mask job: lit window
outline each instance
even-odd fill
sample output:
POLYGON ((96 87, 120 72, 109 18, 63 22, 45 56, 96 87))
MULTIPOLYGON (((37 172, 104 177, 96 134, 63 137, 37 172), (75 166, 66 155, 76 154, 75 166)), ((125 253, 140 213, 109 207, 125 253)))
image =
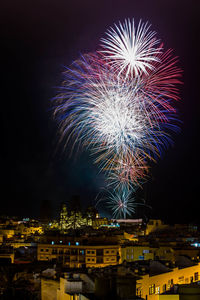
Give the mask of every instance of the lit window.
POLYGON ((51 244, 54 245, 54 241, 52 241, 51 244))
POLYGON ((79 244, 79 242, 76 242, 76 246, 80 245, 79 244))
POLYGON ((145 253, 149 253, 149 250, 144 249, 143 251, 143 255, 145 253))
POLYGON ((149 286, 149 295, 155 294, 155 284, 153 284, 149 286))
POLYGON ((160 286, 157 286, 155 289, 155 294, 160 294, 160 286))

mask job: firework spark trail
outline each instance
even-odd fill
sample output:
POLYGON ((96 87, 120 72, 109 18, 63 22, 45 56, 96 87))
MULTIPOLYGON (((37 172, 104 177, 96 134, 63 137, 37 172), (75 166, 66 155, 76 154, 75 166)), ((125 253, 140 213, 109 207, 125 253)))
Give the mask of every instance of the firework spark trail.
MULTIPOLYGON (((116 25, 107 32, 107 39, 102 39, 103 48, 97 53, 82 55, 80 59, 74 62, 71 67, 64 74, 65 80, 60 90, 60 94, 55 99, 56 105, 54 109, 54 114, 60 124, 61 141, 65 141, 65 145, 73 139, 72 153, 76 144, 85 147, 95 155, 95 161, 106 173, 110 183, 114 187, 116 199, 120 198, 121 204, 117 206, 125 215, 127 211, 134 212, 132 201, 127 200, 131 195, 131 190, 141 183, 142 179, 146 178, 148 171, 148 161, 156 161, 171 142, 171 133, 178 129, 177 124, 176 111, 173 102, 179 100, 177 85, 180 81, 181 70, 176 66, 177 58, 172 56, 171 49, 163 53, 163 47, 155 37, 155 32, 149 31, 149 25, 140 22, 136 29, 133 21, 125 20, 124 24, 116 25)), ((116 215, 119 209, 112 211, 116 215)), ((111 197, 113 204, 115 199, 111 197)))

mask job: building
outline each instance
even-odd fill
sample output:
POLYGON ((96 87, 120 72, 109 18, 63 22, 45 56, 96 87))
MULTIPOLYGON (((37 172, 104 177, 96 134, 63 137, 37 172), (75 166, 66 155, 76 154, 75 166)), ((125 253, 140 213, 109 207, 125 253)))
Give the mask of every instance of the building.
MULTIPOLYGON (((170 290, 175 284, 187 284, 193 282, 197 282, 200 277, 200 263, 189 267, 183 268, 174 267, 173 269, 165 267, 167 268, 162 267, 162 269, 159 273, 159 264, 157 264, 157 272, 153 274, 149 273, 145 273, 144 275, 141 275, 141 279, 137 280, 136 286, 137 294, 146 300, 154 300, 163 299, 158 297, 160 294, 170 290)), ((154 270, 157 262, 152 262, 152 266, 154 263, 154 270)))
POLYGON ((101 267, 118 264, 119 260, 119 245, 79 245, 78 241, 76 245, 59 245, 55 244, 51 245, 47 244, 38 244, 37 257, 38 261, 53 261, 61 263, 65 266, 70 268, 93 267, 101 267))
POLYGON ((60 213, 60 226, 61 230, 63 230, 67 229, 66 226, 66 225, 68 218, 68 213, 66 204, 62 204, 61 210, 60 213))
POLYGON ((157 219, 158 220, 150 219, 148 223, 147 222, 146 231, 146 235, 148 235, 153 232, 160 230, 166 229, 169 226, 164 224, 163 223, 161 220, 157 219))
POLYGON ((199 300, 200 298, 200 285, 196 283, 191 283, 193 284, 181 285, 176 285, 169 291, 162 294, 158 296, 158 300, 199 300))
POLYGON ((0 235, 4 237, 5 239, 9 239, 13 237, 15 234, 15 230, 12 228, 7 229, 9 228, 1 228, 0 231, 0 235))
POLYGON ((55 280, 42 278, 41 283, 41 299, 44 300, 89 300, 88 296, 86 295, 94 294, 95 286, 94 282, 87 274, 83 273, 76 273, 72 274, 68 273, 65 273, 64 275, 59 278, 59 280, 55 280))
POLYGON ((139 260, 145 260, 154 259, 154 250, 148 246, 145 246, 133 244, 125 244, 120 247, 120 263, 122 263, 124 261, 131 262, 139 260))

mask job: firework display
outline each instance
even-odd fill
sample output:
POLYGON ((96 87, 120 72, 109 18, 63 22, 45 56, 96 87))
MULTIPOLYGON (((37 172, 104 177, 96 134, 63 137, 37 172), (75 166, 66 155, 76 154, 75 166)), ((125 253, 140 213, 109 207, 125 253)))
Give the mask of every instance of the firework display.
POLYGON ((181 70, 176 66, 177 58, 172 56, 172 50, 164 51, 164 47, 155 36, 156 32, 150 31, 150 26, 146 23, 139 22, 138 27, 135 27, 134 20, 127 19, 123 24, 116 25, 107 31, 106 38, 101 39, 101 48, 97 52, 83 55, 77 60, 72 63, 71 67, 64 72, 64 80, 59 93, 55 99, 54 115, 59 122, 60 140, 66 145, 72 140, 71 155, 75 150, 76 145, 88 149, 93 154, 94 160, 105 174, 108 179, 108 188, 112 188, 112 192, 109 191, 109 201, 114 217, 130 215, 134 212, 136 204, 131 197, 133 190, 143 182, 147 177, 149 169, 148 165, 149 161, 156 161, 171 142, 171 134, 178 130, 176 111, 173 103, 179 99, 177 85, 180 81, 181 70))

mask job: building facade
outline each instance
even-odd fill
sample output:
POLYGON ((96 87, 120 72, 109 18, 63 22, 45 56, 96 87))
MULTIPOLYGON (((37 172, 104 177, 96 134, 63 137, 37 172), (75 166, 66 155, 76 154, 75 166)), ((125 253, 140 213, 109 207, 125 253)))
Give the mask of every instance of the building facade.
POLYGON ((151 276, 148 274, 143 275, 141 279, 137 280, 136 287, 138 297, 139 296, 145 299, 146 300, 158 300, 160 294, 170 290, 175 284, 187 284, 193 282, 197 282, 200 278, 200 262, 198 265, 190 266, 192 267, 182 268, 175 268, 171 270, 168 272, 157 275, 151 276))
POLYGON ((37 255, 37 259, 40 261, 53 261, 62 263, 64 266, 72 268, 89 267, 101 267, 118 264, 119 260, 119 245, 109 245, 91 246, 89 245, 85 246, 76 244, 78 245, 56 245, 42 244, 38 244, 37 255))

